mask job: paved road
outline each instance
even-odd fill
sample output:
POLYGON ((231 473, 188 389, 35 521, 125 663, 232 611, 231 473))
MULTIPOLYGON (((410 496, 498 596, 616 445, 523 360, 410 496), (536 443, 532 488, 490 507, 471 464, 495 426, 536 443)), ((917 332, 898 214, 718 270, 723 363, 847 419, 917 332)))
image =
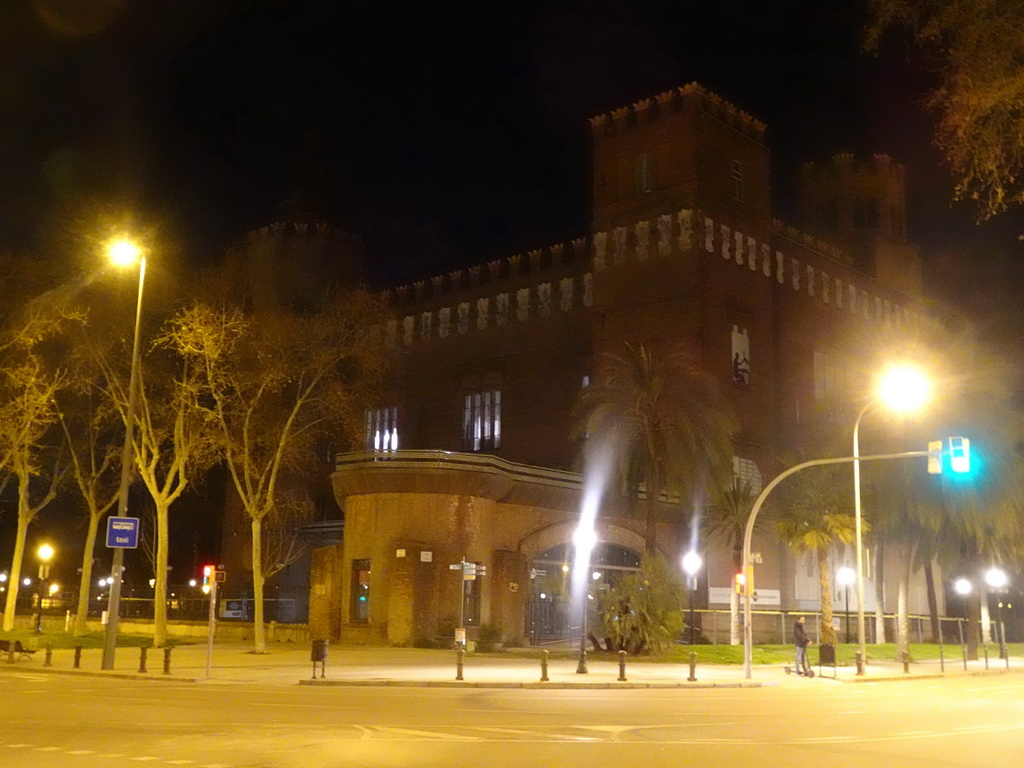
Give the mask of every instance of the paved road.
POLYGON ((5 669, 0 675, 0 766, 7 768, 91 768, 143 765, 195 768, 323 768, 393 766, 524 766, 548 768, 622 766, 774 766, 934 768, 1020 766, 1024 757, 1024 675, 852 684, 790 678, 776 686, 754 689, 651 690, 524 690, 404 688, 326 688, 210 682, 194 684, 81 677, 5 669))

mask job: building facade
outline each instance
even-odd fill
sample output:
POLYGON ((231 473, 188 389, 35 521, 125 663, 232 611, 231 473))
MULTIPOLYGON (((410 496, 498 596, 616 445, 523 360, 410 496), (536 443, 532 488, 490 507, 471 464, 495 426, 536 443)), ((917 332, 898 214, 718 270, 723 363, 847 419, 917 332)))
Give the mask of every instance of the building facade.
MULTIPOLYGON (((629 342, 684 344, 717 380, 739 418, 733 470, 756 490, 779 470, 778 457, 806 446, 810 435, 828 434, 848 440, 880 339, 914 332, 929 320, 921 313, 921 269, 918 251, 905 241, 904 169, 883 155, 861 163, 846 155, 800 169, 800 230, 773 218, 766 126, 694 83, 591 119, 592 227, 585 237, 387 289, 395 314, 387 336, 401 357, 401 370, 386 398, 367 413, 365 452, 339 456, 331 481, 346 524, 342 543, 313 551, 309 619, 313 634, 353 642, 413 644, 449 637, 461 611, 467 627, 490 624, 506 642, 518 643, 564 631, 565 572, 584 494, 580 441, 572 429, 572 410, 603 353, 629 342), (464 560, 485 565, 488 574, 464 585, 454 566, 464 560)), ((757 587, 767 607, 813 611, 818 605, 816 569, 767 535, 761 542, 757 587)), ((643 547, 643 520, 615 492, 608 492, 599 511, 595 581, 635 567, 643 547)), ((708 553, 700 600, 714 608, 727 606, 732 573, 731 555, 720 542, 700 540, 708 553)), ((689 506, 661 500, 657 548, 674 559, 690 532, 689 506)), ((923 589, 917 584, 910 599, 923 610, 923 589)))

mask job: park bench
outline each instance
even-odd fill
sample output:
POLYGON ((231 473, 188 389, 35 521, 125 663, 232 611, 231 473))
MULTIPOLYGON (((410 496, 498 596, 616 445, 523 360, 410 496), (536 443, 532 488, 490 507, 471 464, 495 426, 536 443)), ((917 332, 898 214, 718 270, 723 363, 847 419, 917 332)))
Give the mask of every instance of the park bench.
POLYGON ((30 649, 23 646, 20 640, 14 640, 12 648, 12 641, 4 639, 0 639, 0 654, 6 654, 10 655, 13 652, 17 657, 17 661, 23 658, 31 660, 32 656, 36 651, 35 649, 30 649))

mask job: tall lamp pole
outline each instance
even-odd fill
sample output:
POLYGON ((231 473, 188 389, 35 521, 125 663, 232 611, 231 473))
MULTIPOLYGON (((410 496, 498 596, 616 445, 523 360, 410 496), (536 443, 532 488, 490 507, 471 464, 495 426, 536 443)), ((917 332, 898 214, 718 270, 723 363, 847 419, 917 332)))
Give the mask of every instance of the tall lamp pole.
POLYGON ((867 657, 866 648, 863 549, 863 535, 860 466, 859 431, 862 419, 869 409, 880 401, 884 401, 892 410, 906 412, 918 410, 927 398, 930 390, 926 377, 914 367, 896 366, 886 371, 881 378, 878 394, 861 409, 854 424, 852 446, 854 481, 857 611, 857 629, 859 662, 856 675, 864 675, 867 657))
POLYGON ((840 584, 844 586, 845 598, 846 643, 849 644, 851 640, 850 615, 849 604, 849 588, 856 578, 855 572, 846 565, 837 571, 837 579, 840 584))
MULTIPOLYGON (((141 248, 130 240, 121 238, 113 241, 107 245, 108 258, 118 266, 131 266, 138 263, 139 273, 132 357, 122 459, 118 506, 118 516, 125 517, 128 509, 129 490, 132 478, 133 452, 133 438, 138 389, 140 332, 146 264, 145 256, 141 248)), ((107 625, 106 623, 101 669, 106 670, 114 669, 123 567, 123 548, 114 548, 112 563, 107 625)))

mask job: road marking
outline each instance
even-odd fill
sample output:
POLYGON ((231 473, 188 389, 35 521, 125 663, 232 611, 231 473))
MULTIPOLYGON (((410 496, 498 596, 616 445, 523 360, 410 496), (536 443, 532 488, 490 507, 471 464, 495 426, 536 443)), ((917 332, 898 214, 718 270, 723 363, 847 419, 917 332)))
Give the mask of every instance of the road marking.
POLYGON ((179 759, 177 760, 172 760, 164 761, 169 765, 185 765, 194 764, 195 762, 194 760, 184 759, 179 759))
POLYGON ((384 733, 393 733, 398 735, 417 736, 422 738, 433 739, 463 741, 482 741, 483 737, 466 736, 454 734, 447 734, 436 732, 422 730, 406 729, 387 726, 380 726, 376 729, 384 733))
POLYGON ((907 737, 920 736, 931 735, 935 733, 935 731, 929 730, 919 730, 915 731, 898 732, 892 735, 896 737, 907 737))
POLYGON ((33 751, 51 752, 58 751, 62 751, 63 747, 53 746, 48 746, 44 747, 35 747, 33 751))
POLYGON ((30 748, 34 745, 23 743, 13 743, 5 745, 9 748, 15 749, 26 748, 30 748))
POLYGON ((78 749, 80 750, 70 750, 66 752, 66 754, 73 755, 83 755, 92 754, 93 750, 78 749))
POLYGON ((143 762, 154 761, 158 761, 162 758, 151 756, 138 756, 140 757, 129 758, 133 761, 143 762))

